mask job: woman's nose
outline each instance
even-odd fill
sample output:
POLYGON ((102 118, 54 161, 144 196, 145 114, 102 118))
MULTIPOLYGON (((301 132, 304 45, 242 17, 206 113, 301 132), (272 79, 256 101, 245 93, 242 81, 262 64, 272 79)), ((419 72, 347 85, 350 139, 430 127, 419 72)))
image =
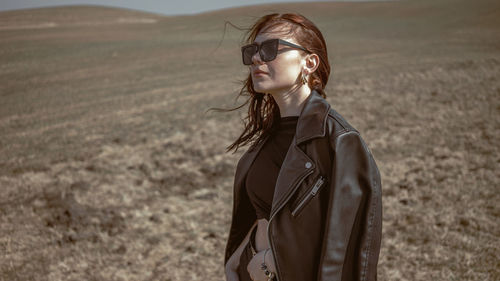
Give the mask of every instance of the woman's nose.
POLYGON ((257 63, 259 64, 263 63, 262 62, 259 51, 257 51, 252 57, 252 61, 255 65, 257 63))

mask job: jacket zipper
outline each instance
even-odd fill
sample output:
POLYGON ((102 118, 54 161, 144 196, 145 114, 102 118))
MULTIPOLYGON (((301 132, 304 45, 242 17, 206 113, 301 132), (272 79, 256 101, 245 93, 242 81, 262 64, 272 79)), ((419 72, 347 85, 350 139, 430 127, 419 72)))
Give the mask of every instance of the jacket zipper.
MULTIPOLYGON (((295 192, 292 190, 288 195, 285 200, 283 200, 281 204, 277 207, 277 209, 274 213, 270 218, 268 222, 267 229, 267 233, 269 244, 270 244, 273 255, 273 259, 276 269, 276 277, 277 281, 280 281, 279 273, 278 264, 276 261, 275 254, 276 253, 274 245, 273 245, 269 230, 270 225, 272 220, 282 207, 289 199, 295 192)), ((313 173, 312 169, 305 174, 293 185, 293 189, 297 186, 302 182, 304 178, 313 173)))
POLYGON ((318 180, 315 183, 313 187, 309 193, 306 196, 297 206, 292 212, 292 216, 294 216, 295 217, 302 209, 317 193, 320 188, 323 184, 324 183, 324 179, 323 176, 320 176, 318 180))

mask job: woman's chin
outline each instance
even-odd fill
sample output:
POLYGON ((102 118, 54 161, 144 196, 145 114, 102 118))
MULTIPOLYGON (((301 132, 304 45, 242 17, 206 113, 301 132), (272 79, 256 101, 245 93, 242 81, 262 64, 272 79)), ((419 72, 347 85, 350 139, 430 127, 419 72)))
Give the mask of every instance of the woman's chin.
POLYGON ((267 93, 267 88, 263 87, 259 87, 255 85, 254 86, 254 90, 259 93, 267 93))
POLYGON ((266 86, 259 83, 254 83, 253 87, 256 92, 263 93, 268 93, 273 89, 270 87, 266 87, 266 86))

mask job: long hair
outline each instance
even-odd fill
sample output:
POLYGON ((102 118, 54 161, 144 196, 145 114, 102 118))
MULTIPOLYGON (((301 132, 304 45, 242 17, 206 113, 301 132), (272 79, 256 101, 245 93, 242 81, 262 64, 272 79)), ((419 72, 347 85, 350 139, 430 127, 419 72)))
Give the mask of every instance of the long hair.
MULTIPOLYGON (((289 32, 298 43, 312 53, 317 54, 320 60, 317 70, 311 74, 307 85, 313 90, 318 92, 326 99, 326 95, 324 89, 328 81, 330 70, 326 44, 322 34, 315 24, 300 14, 292 13, 287 13, 283 14, 273 13, 264 16, 260 18, 247 30, 245 43, 252 43, 260 32, 267 29, 282 25, 289 28, 289 32)), ((239 147, 247 144, 252 141, 251 150, 273 132, 277 125, 275 120, 279 120, 280 116, 279 108, 272 95, 258 92, 254 88, 250 72, 244 81, 238 96, 249 96, 245 103, 235 108, 229 110, 216 108, 217 111, 232 111, 240 108, 249 103, 248 114, 245 118, 245 128, 241 134, 231 145, 226 148, 226 152, 233 150, 237 151, 239 147)))

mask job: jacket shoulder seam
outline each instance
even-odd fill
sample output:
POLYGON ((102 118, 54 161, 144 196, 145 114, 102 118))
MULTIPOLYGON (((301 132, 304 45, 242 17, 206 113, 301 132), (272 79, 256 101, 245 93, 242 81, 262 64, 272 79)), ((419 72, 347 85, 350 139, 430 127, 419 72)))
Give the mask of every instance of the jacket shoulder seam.
POLYGON ((333 133, 333 138, 335 139, 341 135, 350 132, 355 132, 359 134, 359 132, 349 124, 347 122, 335 115, 336 111, 332 108, 328 113, 328 117, 329 116, 338 124, 343 128, 335 132, 330 132, 333 133))

